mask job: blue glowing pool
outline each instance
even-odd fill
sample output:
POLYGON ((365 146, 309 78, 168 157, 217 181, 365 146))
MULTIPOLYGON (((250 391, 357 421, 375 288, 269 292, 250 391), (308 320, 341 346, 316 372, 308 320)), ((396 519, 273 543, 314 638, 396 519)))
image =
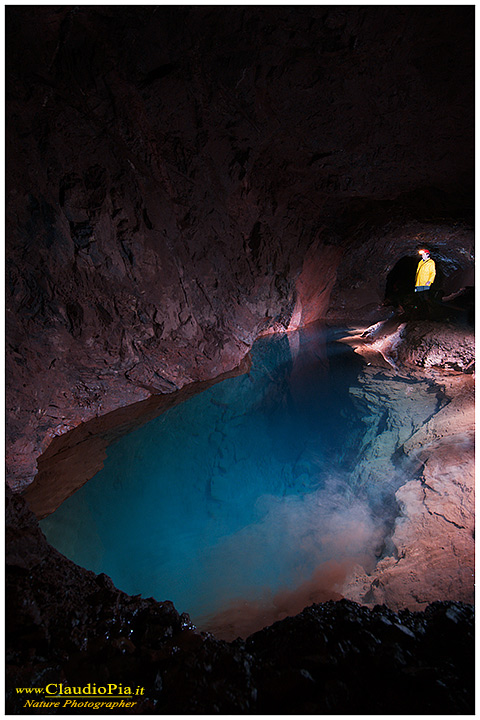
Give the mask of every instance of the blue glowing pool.
MULTIPOLYGON (((381 433, 389 432, 383 410, 375 431, 372 406, 362 395, 363 361, 346 345, 338 341, 341 331, 314 326, 291 334, 260 339, 252 350, 252 369, 248 374, 227 380, 186 401, 111 445, 103 469, 40 524, 49 541, 70 559, 91 570, 108 574, 119 588, 129 593, 173 601, 178 612, 187 612, 200 628, 212 626, 213 618, 234 605, 261 604, 312 581, 319 568, 374 557, 386 528, 378 522, 378 498, 359 481, 359 464, 363 457, 362 478, 368 473, 368 449, 381 433)), ((419 423, 427 419, 437 402, 431 394, 414 393, 419 423)), ((383 488, 382 503, 392 497, 397 485, 389 483, 383 488)))

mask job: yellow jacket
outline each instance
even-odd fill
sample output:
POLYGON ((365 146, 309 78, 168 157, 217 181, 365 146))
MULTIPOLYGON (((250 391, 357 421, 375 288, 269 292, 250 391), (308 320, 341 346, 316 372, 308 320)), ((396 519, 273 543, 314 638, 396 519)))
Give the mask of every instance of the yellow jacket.
POLYGON ((415 279, 415 287, 429 287, 433 283, 436 273, 435 262, 430 258, 425 261, 422 259, 418 264, 415 279))

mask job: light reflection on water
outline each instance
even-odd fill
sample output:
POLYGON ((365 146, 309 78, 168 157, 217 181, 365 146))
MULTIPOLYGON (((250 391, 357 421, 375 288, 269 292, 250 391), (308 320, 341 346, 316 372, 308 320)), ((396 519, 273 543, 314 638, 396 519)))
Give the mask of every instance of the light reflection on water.
POLYGON ((40 525, 51 543, 64 554, 87 569, 108 574, 120 590, 173 601, 179 613, 186 611, 200 627, 220 625, 212 616, 233 607, 237 620, 232 635, 241 630, 241 613, 264 619, 263 606, 282 604, 293 589, 299 588, 300 596, 314 601, 337 597, 342 578, 354 562, 370 562, 385 530, 367 496, 352 492, 351 481, 359 462, 357 450, 369 421, 351 388, 358 388, 362 362, 347 346, 335 341, 340 331, 314 326, 287 335, 262 338, 252 350, 253 365, 249 374, 223 381, 110 445, 103 469, 40 525))

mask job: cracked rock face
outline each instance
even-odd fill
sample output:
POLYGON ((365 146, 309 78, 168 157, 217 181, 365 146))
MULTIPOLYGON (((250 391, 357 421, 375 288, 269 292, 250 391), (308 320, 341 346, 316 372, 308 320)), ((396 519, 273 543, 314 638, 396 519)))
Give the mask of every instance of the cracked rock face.
MULTIPOLYGON (((404 325, 399 339, 397 332, 386 338, 381 342, 384 356, 406 359, 404 369, 413 368, 414 377, 419 378, 418 366, 423 367, 421 378, 428 372, 427 383, 434 381, 428 396, 433 403, 431 415, 416 428, 409 427, 408 414, 394 435, 397 445, 393 447, 392 464, 382 463, 378 470, 378 477, 387 472, 396 480, 395 500, 397 512, 386 553, 371 573, 357 567, 341 590, 346 597, 369 604, 384 603, 396 610, 403 608, 424 609, 431 599, 452 599, 474 603, 474 536, 475 514, 474 500, 475 472, 474 448, 475 432, 474 377, 451 370, 464 358, 470 362, 473 357, 472 331, 440 324, 423 322, 404 325), (439 364, 424 361, 435 356, 439 364)), ((385 370, 383 381, 383 404, 388 412, 388 398, 398 384, 392 371, 385 370), (393 374, 393 389, 389 378, 393 374)), ((365 383, 366 399, 361 391, 359 401, 381 403, 382 392, 370 393, 372 381, 365 383)), ((376 443, 391 442, 387 418, 385 432, 379 434, 376 443)), ((372 369, 373 379, 379 374, 372 369)), ((358 475, 362 476, 362 462, 358 475)))

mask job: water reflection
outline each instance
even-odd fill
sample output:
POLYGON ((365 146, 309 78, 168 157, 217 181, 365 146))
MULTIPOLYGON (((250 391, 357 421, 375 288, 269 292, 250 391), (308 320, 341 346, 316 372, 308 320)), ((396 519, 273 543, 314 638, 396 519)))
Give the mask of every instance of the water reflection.
MULTIPOLYGON (((104 469, 41 524, 50 542, 70 558, 92 570, 109 574, 121 590, 173 601, 180 612, 187 611, 198 623, 218 622, 212 617, 233 607, 244 607, 246 615, 262 617, 289 598, 316 595, 320 599, 339 596, 339 580, 353 564, 373 562, 385 528, 372 511, 373 504, 358 482, 359 460, 369 467, 369 450, 377 440, 378 429, 390 431, 397 411, 392 403, 387 427, 372 423, 369 414, 377 410, 363 398, 362 362, 349 347, 336 341, 340 331, 315 325, 288 335, 264 338, 254 345, 252 372, 214 386, 116 442, 109 449, 104 469), (375 433, 365 441, 365 432, 375 433)), ((423 406, 418 417, 427 417, 432 408, 423 406)), ((394 486, 386 483, 386 494, 394 492, 394 486)), ((385 399, 380 412, 385 415, 385 399)))

